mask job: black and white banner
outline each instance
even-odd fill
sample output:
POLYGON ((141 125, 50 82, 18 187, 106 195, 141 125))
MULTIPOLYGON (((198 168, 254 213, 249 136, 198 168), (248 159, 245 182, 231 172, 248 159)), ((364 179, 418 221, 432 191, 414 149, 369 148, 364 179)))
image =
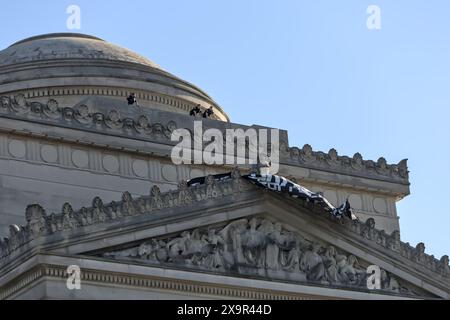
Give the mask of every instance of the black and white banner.
POLYGON ((318 193, 315 193, 281 176, 268 174, 267 175, 253 174, 241 176, 244 178, 258 186, 277 192, 288 194, 292 197, 320 204, 328 211, 339 218, 343 216, 347 217, 353 220, 357 220, 357 217, 353 213, 350 204, 348 200, 339 207, 335 207, 322 195, 318 193))

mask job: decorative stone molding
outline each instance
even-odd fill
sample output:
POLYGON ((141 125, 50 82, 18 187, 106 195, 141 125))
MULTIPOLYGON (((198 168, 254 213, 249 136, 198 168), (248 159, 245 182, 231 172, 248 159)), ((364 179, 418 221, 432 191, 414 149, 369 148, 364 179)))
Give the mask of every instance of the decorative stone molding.
MULTIPOLYGON (((287 225, 260 217, 253 217, 233 221, 222 227, 204 227, 182 232, 174 237, 153 238, 130 248, 101 253, 100 256, 117 260, 132 261, 136 260, 152 265, 167 266, 181 266, 193 269, 256 277, 266 277, 303 283, 355 288, 367 290, 367 267, 369 263, 360 264, 356 256, 338 250, 332 245, 323 245, 309 239, 297 231, 292 231, 287 225)), ((414 294, 411 290, 401 285, 397 279, 385 270, 381 270, 381 290, 409 295, 414 294)))
POLYGON ((171 121, 165 125, 158 123, 150 124, 150 121, 146 115, 140 115, 137 119, 123 118, 117 110, 111 110, 107 115, 100 112, 90 112, 86 105, 81 105, 74 108, 68 107, 59 107, 57 100, 51 99, 46 105, 39 102, 28 102, 23 94, 19 94, 12 98, 4 96, 0 97, 0 114, 12 114, 38 120, 46 120, 50 122, 62 121, 69 125, 73 120, 87 129, 96 129, 100 128, 109 129, 120 131, 126 135, 132 131, 136 133, 145 135, 157 140, 170 140, 171 134, 177 127, 176 123, 171 121))
MULTIPOLYGON (((79 87, 74 86, 70 87, 57 88, 43 89, 35 89, 25 92, 26 97, 27 99, 46 96, 50 97, 57 96, 86 95, 116 96, 125 98, 133 92, 129 89, 123 88, 99 87, 79 87)), ((152 92, 146 92, 138 90, 133 90, 138 100, 140 101, 144 100, 164 104, 187 111, 194 106, 192 103, 176 98, 152 92)))
MULTIPOLYGON (((111 148, 90 146, 88 142, 81 145, 64 141, 51 141, 40 136, 34 137, 0 133, 0 161, 9 160, 16 160, 34 164, 49 166, 59 168, 71 168, 96 174, 101 173, 125 178, 138 179, 143 182, 160 184, 167 188, 175 188, 179 181, 204 176, 209 173, 214 174, 225 172, 227 168, 209 168, 206 174, 204 169, 199 170, 192 166, 186 165, 175 166, 168 160, 155 157, 141 152, 136 156, 131 149, 124 152, 111 148), (114 166, 118 161, 119 165, 118 171, 114 166)), ((49 181, 55 181, 50 177, 49 181)), ((141 193, 135 190, 134 193, 141 193)))
MULTIPOLYGON (((123 98, 124 104, 126 98, 133 92, 139 102, 145 101, 148 103, 153 103, 160 104, 185 111, 187 115, 189 111, 198 104, 179 98, 153 92, 145 91, 136 89, 107 87, 95 86, 96 87, 84 86, 82 87, 74 86, 64 87, 47 88, 43 89, 35 88, 26 91, 22 90, 14 95, 22 94, 27 100, 30 99, 44 97, 49 97, 50 100, 56 101, 54 97, 68 96, 89 95, 102 96, 119 97, 123 98)), ((223 111, 218 105, 212 104, 216 109, 217 107, 222 113, 223 111)), ((220 119, 217 115, 213 114, 212 119, 220 119)), ((203 111, 207 109, 206 107, 199 106, 203 111)))
POLYGON ((299 164, 306 167, 314 169, 323 170, 366 177, 370 177, 383 180, 390 179, 393 181, 407 184, 409 180, 407 164, 407 159, 402 160, 397 164, 387 164, 383 157, 379 158, 377 162, 370 160, 363 160, 361 154, 357 153, 351 158, 347 156, 339 156, 335 149, 330 149, 328 153, 317 151, 313 151, 309 144, 305 144, 301 149, 297 147, 289 147, 283 142, 280 146, 280 155, 282 159, 286 159, 290 163, 299 164))
MULTIPOLYGON (((234 286, 218 285, 196 282, 179 281, 150 277, 122 274, 122 273, 83 269, 80 275, 80 280, 116 286, 131 286, 139 288, 183 292, 189 294, 193 294, 213 296, 218 296, 243 299, 268 300, 308 300, 313 299, 302 294, 292 294, 281 292, 274 292, 273 290, 255 289, 234 286)), ((6 299, 35 282, 44 277, 54 278, 66 281, 68 276, 66 268, 55 265, 42 265, 31 270, 25 273, 18 282, 15 282, 0 289, 0 300, 6 299)))

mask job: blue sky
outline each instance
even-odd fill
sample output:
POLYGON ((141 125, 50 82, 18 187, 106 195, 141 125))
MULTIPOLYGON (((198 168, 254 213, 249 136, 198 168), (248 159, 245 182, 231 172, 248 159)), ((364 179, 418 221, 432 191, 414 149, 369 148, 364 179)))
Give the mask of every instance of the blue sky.
POLYGON ((311 144, 314 150, 327 151, 334 146, 342 156, 360 152, 365 159, 377 160, 382 155, 390 163, 396 163, 405 158, 409 159, 411 195, 398 203, 402 240, 413 244, 424 241, 427 253, 437 256, 450 253, 450 214, 446 205, 449 189, 450 171, 449 167, 450 65, 450 1, 383 0, 271 1, 254 0, 126 1, 17 1, 2 2, 0 48, 4 48, 16 41, 33 35, 54 32, 66 32, 67 6, 73 4, 80 5, 81 12, 81 32, 91 34, 133 50, 149 58, 170 72, 199 86, 211 95, 229 114, 233 122, 265 125, 289 130, 290 145, 311 144), (370 30, 366 27, 367 7, 373 3, 381 8, 381 30, 370 30))

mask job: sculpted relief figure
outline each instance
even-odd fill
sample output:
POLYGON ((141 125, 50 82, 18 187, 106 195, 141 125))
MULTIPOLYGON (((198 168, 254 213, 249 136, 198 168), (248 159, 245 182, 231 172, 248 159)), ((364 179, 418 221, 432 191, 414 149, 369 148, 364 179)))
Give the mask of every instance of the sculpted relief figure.
POLYGON ((141 244, 138 248, 138 252, 137 250, 138 255, 144 259, 150 260, 154 260, 153 257, 156 258, 153 251, 154 247, 157 243, 157 240, 153 239, 149 241, 151 242, 146 242, 141 244))
POLYGON ((342 282, 349 284, 358 284, 362 283, 365 278, 366 274, 365 270, 362 269, 357 266, 358 262, 356 257, 354 255, 350 255, 347 257, 344 255, 340 255, 338 259, 339 273, 339 277, 342 282))
POLYGON ((186 244, 187 242, 190 238, 190 234, 187 230, 181 234, 181 236, 172 240, 167 243, 168 255, 169 258, 173 260, 174 260, 181 257, 186 250, 186 244))
POLYGON ((261 253, 264 246, 266 242, 265 235, 261 230, 257 228, 259 222, 256 218, 252 218, 249 223, 250 227, 245 234, 245 239, 243 244, 244 250, 244 255, 247 261, 250 265, 254 265, 259 268, 264 266, 265 257, 263 257, 261 253))
POLYGON ((210 255, 207 255, 204 261, 204 266, 208 268, 215 269, 224 267, 226 264, 223 258, 223 251, 226 244, 223 238, 218 234, 216 234, 216 229, 209 229, 208 234, 205 238, 206 242, 210 245, 208 246, 210 255))
POLYGON ((195 229, 187 238, 185 244, 185 251, 181 254, 189 258, 194 258, 194 262, 198 262, 198 258, 201 258, 206 252, 207 247, 208 243, 205 238, 200 233, 199 229, 195 229))
POLYGON ((375 220, 372 218, 368 218, 370 219, 367 219, 363 229, 362 232, 363 237, 370 240, 376 240, 377 238, 377 231, 375 228, 375 220))
POLYGON ((279 258, 280 260, 280 250, 279 245, 281 242, 281 224, 272 224, 269 220, 264 220, 266 226, 264 227, 266 231, 266 236, 267 238, 265 250, 265 267, 272 270, 278 270, 280 267, 279 258))
POLYGON ((318 243, 313 243, 309 249, 302 255, 300 262, 300 269, 306 272, 308 280, 317 281, 324 279, 325 269, 322 258, 318 253, 321 247, 318 243))
POLYGON ((299 246, 293 246, 287 253, 285 256, 286 257, 283 261, 283 269, 289 271, 300 272, 300 261, 302 254, 302 252, 299 246))
POLYGON ((227 262, 228 265, 233 266, 242 265, 246 265, 246 261, 244 253, 242 234, 247 230, 248 223, 247 219, 241 219, 230 223, 220 231, 220 234, 226 242, 226 246, 224 252, 224 258, 227 262))
POLYGON ((308 248, 309 242, 297 233, 295 232, 289 231, 282 227, 280 246, 281 250, 280 259, 280 263, 282 266, 283 270, 303 273, 300 269, 300 261, 304 250, 308 248))
POLYGON ((332 283, 338 283, 339 279, 338 277, 339 273, 339 269, 338 268, 336 259, 337 253, 335 247, 330 245, 326 250, 323 256, 323 261, 327 280, 331 282, 332 283))
POLYGON ((382 289, 394 292, 403 292, 412 293, 411 291, 406 288, 401 286, 397 280, 392 275, 388 275, 388 274, 385 270, 381 270, 381 287, 382 289))

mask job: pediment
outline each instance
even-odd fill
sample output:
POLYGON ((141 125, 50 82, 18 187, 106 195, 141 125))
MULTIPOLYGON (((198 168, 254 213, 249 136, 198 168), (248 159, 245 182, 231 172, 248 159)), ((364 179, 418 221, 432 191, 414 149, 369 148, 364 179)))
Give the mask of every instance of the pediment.
POLYGON ((343 219, 339 221, 311 203, 303 202, 262 190, 241 179, 236 172, 232 179, 218 183, 208 178, 203 186, 192 187, 182 184, 178 190, 161 193, 157 187, 152 188, 150 195, 134 199, 125 191, 121 201, 104 204, 99 197, 94 198, 92 207, 73 210, 69 204, 65 204, 61 213, 48 215, 38 204, 29 206, 26 213, 27 225, 11 229, 11 236, 0 243, 0 274, 5 273, 19 265, 26 258, 39 253, 64 255, 167 268, 182 269, 237 277, 258 278, 275 281, 367 291, 367 267, 371 265, 380 266, 381 293, 394 295, 420 297, 448 297, 448 264, 442 263, 403 243, 394 235, 386 235, 371 224, 343 219), (434 269, 423 267, 431 264, 434 269), (425 282, 427 290, 422 289, 425 282))
POLYGON ((175 269, 184 269, 233 276, 266 279, 311 285, 362 291, 375 290, 379 293, 415 297, 435 297, 435 296, 395 275, 380 268, 380 286, 376 288, 368 288, 368 273, 367 268, 373 264, 342 249, 339 245, 327 242, 314 235, 298 230, 285 221, 277 219, 269 214, 246 217, 198 227, 167 235, 162 235, 123 245, 94 251, 84 254, 109 260, 175 269))

